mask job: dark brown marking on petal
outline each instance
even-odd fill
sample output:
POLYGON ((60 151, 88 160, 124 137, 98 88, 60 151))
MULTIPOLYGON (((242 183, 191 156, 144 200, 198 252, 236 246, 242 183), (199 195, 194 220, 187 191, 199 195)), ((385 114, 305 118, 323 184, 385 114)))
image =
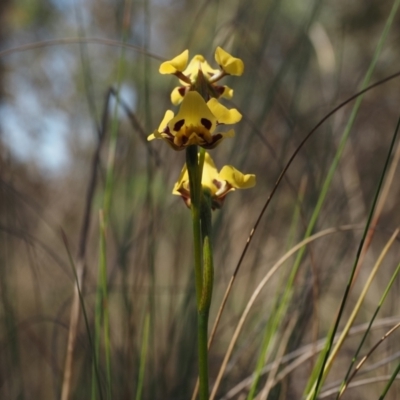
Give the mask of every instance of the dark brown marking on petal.
POLYGON ((212 136, 212 141, 209 143, 205 145, 202 146, 207 149, 212 149, 216 147, 223 138, 222 134, 217 134, 212 136))
POLYGON ((213 142, 215 142, 220 141, 223 137, 223 135, 219 133, 216 134, 212 136, 213 142))
POLYGON ((185 145, 187 143, 188 139, 186 136, 182 136, 181 139, 182 146, 183 145, 185 145))
POLYGON ((173 130, 177 132, 181 129, 185 122, 185 120, 184 119, 177 121, 174 126, 173 129, 173 130))
POLYGON ((212 122, 209 120, 205 118, 201 118, 201 123, 206 129, 210 130, 210 129, 212 126, 212 122))
POLYGON ((225 90, 225 87, 223 86, 218 85, 214 85, 214 89, 217 94, 222 95, 225 90))
POLYGON ((218 188, 216 189, 220 189, 222 185, 223 184, 219 181, 215 179, 212 180, 213 184, 218 188))
POLYGON ((182 96, 180 97, 184 97, 186 92, 186 87, 182 86, 178 88, 178 93, 182 96))

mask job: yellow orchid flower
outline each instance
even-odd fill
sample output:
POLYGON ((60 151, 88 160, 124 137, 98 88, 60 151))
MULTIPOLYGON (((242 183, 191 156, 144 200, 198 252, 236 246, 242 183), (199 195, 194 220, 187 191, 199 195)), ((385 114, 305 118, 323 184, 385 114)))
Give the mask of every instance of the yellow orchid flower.
POLYGON ((177 115, 175 116, 171 110, 167 111, 158 129, 148 136, 148 140, 159 139, 164 139, 176 150, 182 150, 188 146, 193 145, 198 145, 207 149, 211 149, 216 146, 225 138, 234 136, 234 132, 232 129, 227 132, 220 132, 213 134, 218 124, 233 124, 240 121, 242 116, 236 109, 228 109, 218 102, 215 98, 211 98, 207 103, 198 92, 191 91, 186 94, 183 100, 177 115))
POLYGON ((215 54, 215 59, 221 69, 215 69, 211 67, 202 55, 195 55, 188 64, 188 50, 186 50, 176 57, 171 60, 162 63, 159 69, 160 74, 173 74, 178 77, 182 86, 175 88, 171 94, 171 100, 174 105, 179 104, 185 95, 194 88, 199 76, 199 71, 203 72, 201 76, 205 79, 209 98, 210 97, 220 98, 218 97, 232 98, 233 94, 233 90, 225 85, 217 85, 216 82, 226 75, 241 75, 244 69, 243 62, 239 59, 232 56, 220 47, 217 47, 215 54))
MULTIPOLYGON (((255 186, 256 182, 255 174, 243 174, 232 166, 224 166, 219 173, 210 155, 206 151, 205 156, 202 177, 202 184, 203 190, 208 190, 210 194, 212 202, 212 208, 214 209, 222 207, 225 198, 228 193, 237 189, 246 189, 255 186)), ((173 194, 181 196, 187 206, 190 207, 191 203, 188 171, 185 163, 179 178, 173 189, 173 194)))

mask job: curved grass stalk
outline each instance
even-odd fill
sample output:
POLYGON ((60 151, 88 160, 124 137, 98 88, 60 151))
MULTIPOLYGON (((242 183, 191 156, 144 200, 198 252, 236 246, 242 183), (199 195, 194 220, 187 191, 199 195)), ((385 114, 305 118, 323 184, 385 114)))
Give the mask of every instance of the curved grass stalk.
MULTIPOLYGON (((374 384, 385 381, 392 378, 392 376, 388 375, 384 375, 386 376, 383 376, 368 378, 360 380, 354 382, 349 385, 349 388, 354 388, 367 385, 370 384, 374 384)), ((332 390, 330 390, 320 394, 318 398, 323 399, 329 397, 334 394, 337 390, 336 388, 332 390)), ((379 399, 377 400, 381 400, 385 397, 379 397, 379 399)), ((396 379, 400 380, 400 376, 396 379)))
MULTIPOLYGON (((264 335, 255 370, 254 377, 247 399, 250 400, 254 398, 256 392, 262 369, 271 354, 271 346, 282 322, 284 318, 284 314, 287 306, 290 299, 290 295, 293 290, 294 275, 291 273, 288 280, 287 277, 282 277, 282 280, 279 285, 279 288, 282 288, 283 295, 279 294, 279 290, 277 291, 269 318, 264 329, 264 335)), ((290 231, 292 233, 289 237, 294 235, 294 230, 301 212, 301 204, 303 200, 305 187, 305 181, 303 178, 298 196, 298 203, 296 204, 291 226, 290 231)), ((294 244, 289 242, 291 244, 287 247, 289 248, 294 244)))
POLYGON ((382 190, 371 224, 371 228, 368 233, 363 250, 361 254, 359 262, 357 268, 356 275, 362 264, 375 232, 375 228, 377 225, 381 215, 382 211, 387 199, 395 174, 398 165, 400 160, 400 142, 399 142, 396 149, 395 153, 382 190))
POLYGON ((398 228, 392 235, 388 242, 382 251, 369 276, 366 283, 348 320, 337 342, 325 364, 324 369, 324 374, 323 378, 325 378, 331 367, 335 359, 338 352, 342 346, 355 319, 359 311, 367 293, 371 285, 373 280, 377 273, 384 259, 397 236, 399 232, 398 228))
POLYGON ((221 366, 213 388, 210 396, 210 400, 214 399, 224 373, 228 362, 239 335, 243 327, 245 321, 256 299, 266 284, 284 263, 295 253, 308 244, 313 242, 318 239, 330 234, 356 229, 354 226, 345 226, 338 228, 329 228, 313 235, 303 240, 295 246, 283 256, 273 265, 254 291, 244 310, 236 328, 221 366))
MULTIPOLYGON (((282 380, 297 368, 313 357, 324 348, 325 343, 325 339, 320 339, 315 343, 311 343, 293 351, 290 353, 282 357, 280 364, 291 362, 286 366, 275 376, 274 385, 275 385, 282 380)), ((242 391, 250 387, 253 379, 253 375, 250 375, 231 389, 230 389, 228 393, 221 398, 221 400, 229 400, 235 397, 242 391)), ((388 317, 377 321, 375 325, 371 327, 371 330, 378 329, 391 325, 398 322, 398 318, 392 317, 388 317)), ((359 325, 352 327, 348 333, 348 337, 356 335, 365 332, 369 325, 367 322, 359 325)), ((264 367, 262 373, 265 374, 271 371, 278 363, 274 361, 264 367)), ((342 333, 340 332, 336 334, 334 341, 336 343, 342 333)), ((339 382, 333 386, 335 387, 333 393, 337 392, 339 387, 339 382)), ((394 358, 398 357, 399 353, 394 358)))
POLYGON ((280 345, 278 349, 276 358, 273 364, 273 368, 272 368, 265 385, 263 389, 257 398, 257 400, 267 400, 269 394, 275 383, 275 377, 277 373, 286 349, 290 339, 290 337, 297 322, 298 318, 297 312, 295 312, 293 316, 292 316, 286 329, 282 336, 280 341, 280 345))
MULTIPOLYGON (((351 376, 350 375, 351 370, 365 340, 368 333, 369 333, 370 329, 390 290, 397 277, 400 272, 400 263, 396 269, 379 302, 378 306, 373 315, 366 331, 362 339, 350 365, 337 396, 336 399, 340 398, 346 389, 346 388, 357 372, 361 367, 363 362, 366 360, 367 356, 362 359, 355 369, 355 370, 351 376)), ((398 234, 399 229, 395 230, 398 234)))
POLYGON ((30 50, 33 50, 46 47, 63 45, 76 44, 96 44, 100 45, 107 46, 119 47, 125 49, 133 50, 137 52, 159 61, 165 61, 165 58, 149 52, 142 47, 132 44, 121 41, 103 38, 89 37, 81 38, 83 37, 72 37, 70 38, 52 39, 35 42, 30 43, 14 47, 0 51, 0 58, 6 57, 11 55, 17 53, 30 50))
POLYGON ((390 388, 400 371, 400 363, 399 363, 396 368, 395 370, 390 377, 388 382, 386 386, 383 391, 378 400, 383 400, 388 392, 390 388))
MULTIPOLYGON (((308 383, 313 383, 311 388, 309 384, 306 389, 307 400, 316 399, 321 385, 326 377, 330 367, 332 358, 330 354, 333 343, 333 338, 337 330, 350 290, 352 286, 354 277, 360 257, 371 223, 377 204, 383 183, 398 134, 400 126, 400 118, 399 118, 386 158, 371 207, 368 218, 361 241, 360 242, 357 253, 343 297, 336 320, 329 334, 326 346, 326 350, 321 363, 316 365, 315 371, 319 371, 317 380, 312 376, 308 383)), ((335 349, 338 348, 338 344, 335 349)))
POLYGON ((68 256, 71 267, 72 268, 76 284, 76 288, 84 319, 85 323, 86 330, 91 350, 91 354, 93 358, 93 366, 95 378, 95 381, 99 391, 99 396, 101 400, 103 399, 101 388, 101 381, 98 367, 98 363, 96 359, 96 353, 93 339, 91 333, 85 305, 81 289, 78 273, 71 253, 68 246, 67 239, 64 232, 61 231, 64 243, 68 256))
POLYGON ((345 385, 340 392, 339 398, 340 397, 341 397, 348 386, 348 385, 362 366, 367 360, 372 353, 376 350, 381 343, 385 340, 396 330, 400 327, 400 323, 398 323, 383 336, 371 349, 366 356, 365 355, 356 367, 355 370, 348 380, 345 385))

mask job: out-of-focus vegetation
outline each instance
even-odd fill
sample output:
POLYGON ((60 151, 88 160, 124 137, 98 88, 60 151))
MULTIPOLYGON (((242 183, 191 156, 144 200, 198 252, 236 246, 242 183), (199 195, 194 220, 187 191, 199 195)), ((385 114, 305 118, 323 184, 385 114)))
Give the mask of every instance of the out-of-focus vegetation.
MULTIPOLYGON (((102 207, 113 114, 120 77, 117 144, 110 216, 106 235, 107 257, 108 310, 110 318, 110 363, 101 348, 98 361, 101 392, 115 399, 136 398, 139 382, 143 383, 142 399, 190 399, 197 378, 195 308, 190 215, 182 200, 170 194, 184 162, 184 154, 173 151, 160 141, 148 143, 145 137, 158 126, 167 108, 171 108, 169 95, 176 82, 173 77, 158 75, 159 62, 188 48, 191 56, 201 53, 211 61, 216 47, 220 45, 245 62, 244 77, 224 79, 236 92, 231 102, 244 116, 233 138, 211 152, 218 167, 228 164, 258 176, 256 188, 229 195, 223 209, 214 213, 215 284, 211 320, 215 318, 222 296, 244 248, 246 240, 283 167, 307 133, 337 104, 359 91, 392 7, 392 1, 296 1, 292 0, 130 1, 2 0, 0 6, 0 399, 59 399, 62 390, 75 279, 68 251, 78 269, 83 265, 82 291, 89 331, 93 334, 99 263, 99 211, 102 207), (108 365, 111 369, 111 386, 106 390, 108 365), (144 353, 144 379, 138 376, 144 353), (149 319, 149 335, 145 335, 146 315, 149 319)), ((366 93, 312 233, 348 224, 349 228, 320 238, 307 247, 292 285, 289 305, 274 331, 265 360, 266 364, 284 355, 281 365, 261 375, 256 393, 271 384, 267 399, 300 399, 317 358, 317 341, 326 337, 337 315, 399 115, 400 83, 399 77, 366 93), (289 363, 306 353, 310 356, 287 374, 282 372, 289 363)), ((252 293, 277 260, 303 238, 352 109, 353 103, 340 109, 321 126, 299 152, 260 223, 237 276, 210 353, 210 385, 214 383, 233 332, 252 293)), ((265 287, 249 313, 215 398, 246 399, 272 312, 280 300, 295 261, 292 256, 265 287)), ((320 393, 339 387, 368 323, 399 261, 399 243, 395 240, 370 287, 354 325, 358 328, 347 338, 320 393)), ((399 172, 392 157, 393 175, 368 251, 358 269, 339 331, 349 316, 380 253, 399 224, 399 172)), ((399 332, 394 332, 377 348, 355 378, 361 385, 347 390, 343 399, 377 399, 399 362, 399 332)), ((92 344, 81 312, 71 370, 70 399, 90 399, 94 378, 92 371, 92 344)), ((399 284, 396 280, 359 354, 364 356, 399 319, 399 284)), ((400 71, 399 39, 400 14, 396 14, 369 83, 400 71)), ((385 399, 400 399, 400 386, 395 381, 385 399)))

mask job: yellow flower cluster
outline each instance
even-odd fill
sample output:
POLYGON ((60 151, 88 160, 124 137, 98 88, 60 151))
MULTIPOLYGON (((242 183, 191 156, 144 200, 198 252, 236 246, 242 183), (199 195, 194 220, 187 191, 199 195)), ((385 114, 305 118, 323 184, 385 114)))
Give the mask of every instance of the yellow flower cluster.
MULTIPOLYGON (((213 69, 201 55, 196 55, 188 62, 189 52, 186 50, 171 60, 162 63, 159 69, 160 74, 174 74, 179 80, 180 86, 174 88, 171 94, 171 100, 174 105, 181 105, 176 116, 172 110, 167 110, 158 129, 148 136, 148 140, 163 139, 175 150, 182 150, 190 146, 197 145, 207 149, 213 149, 226 138, 234 137, 235 133, 233 129, 223 132, 218 129, 220 125, 231 125, 240 121, 242 117, 238 110, 226 108, 217 100, 222 97, 231 99, 234 91, 227 86, 218 84, 219 80, 228 75, 241 76, 244 70, 243 61, 234 57, 218 46, 215 53, 215 60, 220 69, 213 69)), ((242 189, 251 187, 255 185, 255 175, 244 175, 231 166, 224 166, 219 174, 209 154, 206 152, 202 176, 202 188, 211 194, 212 208, 220 208, 227 193, 236 189, 242 189)), ((181 196, 187 205, 190 206, 189 175, 185 164, 179 179, 174 188, 173 193, 181 196)))

